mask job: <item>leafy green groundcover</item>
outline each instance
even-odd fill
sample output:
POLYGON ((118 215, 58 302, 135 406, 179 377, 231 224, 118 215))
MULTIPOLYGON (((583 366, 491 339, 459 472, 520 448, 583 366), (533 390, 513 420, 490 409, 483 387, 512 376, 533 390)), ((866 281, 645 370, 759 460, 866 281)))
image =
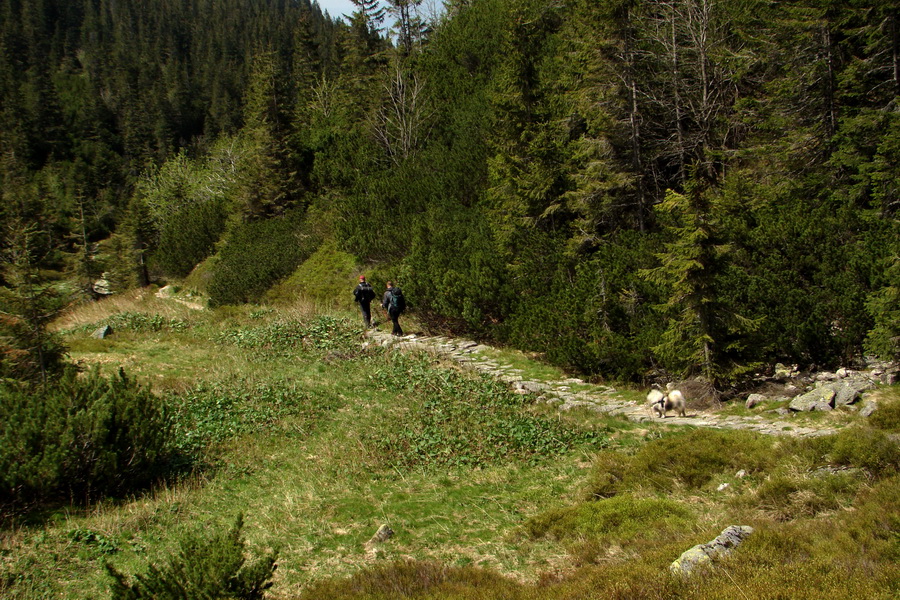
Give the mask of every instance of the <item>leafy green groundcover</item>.
POLYGON ((453 466, 478 466, 498 461, 516 459, 532 463, 546 457, 565 453, 580 445, 587 445, 596 449, 606 444, 606 433, 599 430, 566 426, 556 419, 529 413, 526 409, 529 399, 512 392, 501 382, 488 378, 481 378, 436 367, 426 355, 410 356, 397 354, 372 376, 376 384, 391 389, 397 394, 418 394, 423 401, 411 411, 398 415, 397 420, 389 424, 389 430, 373 440, 381 460, 395 467, 410 468, 427 468, 453 466))

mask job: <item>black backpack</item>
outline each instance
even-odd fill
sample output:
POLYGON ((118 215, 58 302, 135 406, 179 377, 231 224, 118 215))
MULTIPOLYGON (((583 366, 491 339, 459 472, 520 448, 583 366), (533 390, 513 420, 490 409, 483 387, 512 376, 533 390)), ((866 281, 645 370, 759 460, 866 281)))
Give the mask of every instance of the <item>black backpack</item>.
POLYGON ((406 307, 406 303, 405 298, 401 290, 396 287, 391 287, 390 308, 395 309, 398 313, 402 313, 406 307))
POLYGON ((357 302, 367 303, 374 299, 376 295, 371 285, 367 282, 361 282, 356 292, 356 298, 357 302))

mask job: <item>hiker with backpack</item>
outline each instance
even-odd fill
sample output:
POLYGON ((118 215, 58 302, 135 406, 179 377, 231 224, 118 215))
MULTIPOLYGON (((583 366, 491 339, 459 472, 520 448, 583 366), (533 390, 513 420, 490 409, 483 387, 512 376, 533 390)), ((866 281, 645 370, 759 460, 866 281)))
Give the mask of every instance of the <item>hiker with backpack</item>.
POLYGON ((371 328, 371 312, 370 305, 376 294, 364 275, 359 275, 359 285, 354 289, 353 293, 355 300, 359 305, 366 330, 371 328))
POLYGON ((386 284, 387 288, 382 300, 382 306, 385 310, 392 321, 393 327, 392 334, 396 336, 402 336, 403 332, 398 320, 400 316, 406 308, 406 302, 401 289, 395 286, 389 280, 386 284))

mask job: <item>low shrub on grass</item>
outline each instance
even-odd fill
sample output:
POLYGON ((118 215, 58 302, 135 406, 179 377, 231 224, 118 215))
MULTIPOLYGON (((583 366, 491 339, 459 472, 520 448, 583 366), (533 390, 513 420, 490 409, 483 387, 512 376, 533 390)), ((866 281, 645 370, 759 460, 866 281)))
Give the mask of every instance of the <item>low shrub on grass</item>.
POLYGON ((613 497, 626 489, 626 480, 631 472, 632 466, 632 457, 623 453, 612 450, 607 450, 596 454, 585 488, 585 499, 592 500, 613 497))
MULTIPOLYGON (((866 549, 872 561, 876 562, 882 559, 893 565, 900 573, 900 475, 893 475, 862 491, 857 498, 857 510, 849 514, 845 522, 849 535, 857 547, 866 549)), ((896 591, 900 592, 900 577, 895 579, 896 591)))
POLYGON ((646 539, 668 534, 673 531, 690 527, 693 522, 692 513, 687 506, 669 499, 647 499, 618 496, 608 499, 582 503, 575 506, 553 509, 531 518, 525 523, 525 530, 534 538, 547 536, 561 540, 588 537, 618 544, 626 543, 636 539, 646 539))
POLYGON ((681 488, 692 490, 700 489, 721 475, 731 476, 740 469, 752 473, 767 469, 775 462, 776 453, 772 451, 772 439, 748 432, 698 429, 671 434, 648 443, 632 456, 614 452, 604 452, 597 456, 584 494, 590 498, 606 498, 626 490, 647 487, 666 492, 681 488))
POLYGON ((760 528, 741 546, 738 552, 709 577, 696 582, 692 598, 709 599, 727 597, 763 598, 768 597, 842 600, 848 598, 894 599, 900 590, 900 478, 896 475, 877 482, 870 488, 862 485, 853 499, 853 509, 815 518, 801 518, 760 528))
POLYGON ((791 474, 780 473, 767 478, 754 493, 745 497, 741 503, 765 510, 777 519, 784 521, 806 516, 813 516, 826 511, 836 510, 850 505, 860 485, 860 478, 853 473, 791 474))
POLYGON ((896 432, 900 431, 900 397, 892 400, 886 401, 881 403, 878 408, 869 418, 869 424, 878 429, 891 432, 896 432))
POLYGON ((900 467, 900 444, 891 438, 883 431, 867 428, 849 428, 841 431, 834 436, 830 456, 833 461, 839 464, 855 466, 865 469, 875 476, 889 475, 897 472, 900 467))
POLYGON ((441 598, 445 600, 454 599, 501 598, 505 600, 532 597, 525 594, 527 588, 497 574, 474 567, 452 567, 436 563, 409 560, 367 569, 347 579, 338 579, 314 583, 299 596, 300 600, 348 599, 357 598, 369 600, 395 600, 399 598, 441 598))
POLYGON ((106 379, 95 370, 80 378, 72 368, 57 382, 31 391, 11 385, 0 386, 0 499, 15 503, 67 498, 75 500, 89 500, 103 495, 129 492, 148 484, 162 472, 170 456, 171 418, 157 398, 148 390, 127 377, 123 371, 106 379))
POLYGON ((634 457, 634 472, 645 478, 647 483, 662 491, 670 491, 678 487, 699 489, 722 473, 732 474, 742 469, 749 473, 763 470, 773 463, 771 448, 772 440, 756 434, 739 431, 720 431, 708 429, 697 429, 691 431, 673 434, 647 444, 634 457))
POLYGON ((168 600, 199 599, 220 600, 225 599, 258 600, 263 598, 265 590, 272 585, 271 581, 276 566, 277 550, 247 562, 246 545, 241 536, 243 518, 239 515, 234 525, 228 532, 209 535, 192 533, 181 538, 178 552, 163 566, 150 565, 146 573, 136 575, 132 581, 109 564, 105 566, 113 581, 111 587, 113 600, 168 600))

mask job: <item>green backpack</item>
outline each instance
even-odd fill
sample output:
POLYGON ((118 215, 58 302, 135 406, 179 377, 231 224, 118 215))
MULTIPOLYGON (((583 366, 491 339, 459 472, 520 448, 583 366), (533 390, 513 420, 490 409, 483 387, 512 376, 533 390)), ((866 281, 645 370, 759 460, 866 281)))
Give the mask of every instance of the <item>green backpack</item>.
POLYGON ((402 313, 406 307, 406 302, 402 290, 396 287, 391 288, 390 307, 398 313, 402 313))

